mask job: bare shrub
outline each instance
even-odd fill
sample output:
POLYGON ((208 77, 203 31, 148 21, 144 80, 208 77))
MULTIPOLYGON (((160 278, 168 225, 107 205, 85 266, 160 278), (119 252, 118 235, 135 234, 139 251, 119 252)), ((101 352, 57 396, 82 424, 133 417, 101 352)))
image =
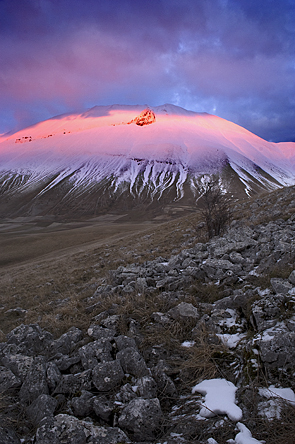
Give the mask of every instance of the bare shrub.
POLYGON ((207 234, 209 239, 215 236, 222 235, 225 231, 232 217, 231 200, 222 188, 222 184, 219 175, 212 175, 210 176, 204 176, 200 178, 197 184, 197 190, 199 194, 200 206, 198 210, 201 214, 202 219, 206 226, 207 234))

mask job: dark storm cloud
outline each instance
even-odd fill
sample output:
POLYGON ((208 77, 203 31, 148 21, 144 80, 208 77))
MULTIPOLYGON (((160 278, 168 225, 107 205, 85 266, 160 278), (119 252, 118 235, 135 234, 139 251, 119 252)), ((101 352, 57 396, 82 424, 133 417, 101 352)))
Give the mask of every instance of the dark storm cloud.
POLYGON ((295 11, 294 1, 214 0, 199 1, 173 0, 151 0, 144 2, 137 0, 104 1, 90 0, 0 0, 0 117, 3 131, 16 124, 25 125, 61 112, 99 104, 122 103, 146 103, 153 105, 170 102, 195 110, 214 113, 244 126, 265 138, 276 140, 295 139, 294 125, 295 117, 294 105, 295 37, 294 31, 295 11))

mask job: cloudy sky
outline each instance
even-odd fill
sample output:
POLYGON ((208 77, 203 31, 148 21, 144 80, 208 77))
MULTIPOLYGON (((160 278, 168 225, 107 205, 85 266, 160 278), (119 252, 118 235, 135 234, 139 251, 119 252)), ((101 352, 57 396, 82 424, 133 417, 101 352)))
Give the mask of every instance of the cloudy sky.
POLYGON ((141 104, 156 105, 171 103, 191 110, 212 113, 241 125, 265 139, 275 141, 295 140, 295 0, 0 0, 0 133, 25 126, 62 113, 83 110, 95 105, 122 104, 141 104))

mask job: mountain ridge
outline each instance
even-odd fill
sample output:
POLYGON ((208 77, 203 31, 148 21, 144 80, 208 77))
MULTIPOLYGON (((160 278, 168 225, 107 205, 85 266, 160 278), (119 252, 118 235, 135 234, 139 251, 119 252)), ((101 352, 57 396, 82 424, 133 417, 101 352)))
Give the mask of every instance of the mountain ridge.
POLYGON ((206 113, 197 113, 172 105, 167 104, 156 107, 124 105, 96 106, 81 114, 62 115, 36 124, 6 137, 0 138, 0 174, 1 206, 7 214, 56 214, 70 215, 74 211, 87 215, 95 215, 109 210, 122 211, 122 198, 127 202, 127 209, 135 208, 140 204, 151 205, 161 211, 167 203, 172 204, 181 201, 192 206, 196 196, 196 183, 199 177, 207 174, 220 173, 230 193, 249 196, 263 190, 270 190, 295 183, 295 143, 276 143, 268 142, 233 123, 206 113))

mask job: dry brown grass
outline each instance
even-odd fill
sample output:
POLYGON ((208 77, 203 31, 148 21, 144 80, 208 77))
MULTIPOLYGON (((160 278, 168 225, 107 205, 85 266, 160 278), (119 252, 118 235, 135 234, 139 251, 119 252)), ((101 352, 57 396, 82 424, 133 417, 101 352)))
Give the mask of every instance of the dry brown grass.
POLYGON ((186 349, 186 359, 178 363, 181 379, 184 386, 190 387, 195 384, 204 379, 210 379, 220 375, 221 368, 220 367, 220 360, 223 359, 223 354, 226 354, 227 350, 224 344, 218 341, 217 337, 213 336, 205 328, 198 330, 198 335, 194 335, 195 343, 192 347, 186 349))
POLYGON ((287 403, 282 401, 281 404, 282 410, 281 408, 280 419, 276 419, 270 420, 259 418, 256 419, 255 433, 255 437, 261 440, 265 440, 267 444, 294 444, 295 436, 295 407, 287 403))
MULTIPOLYGON (((194 228, 199 226, 200 220, 198 215, 192 214, 164 223, 154 221, 147 223, 110 222, 104 225, 94 221, 86 226, 78 226, 71 224, 61 224, 56 231, 49 232, 47 227, 36 230, 31 226, 23 229, 22 222, 9 234, 2 229, 1 235, 7 249, 1 249, 3 257, 8 254, 14 260, 9 264, 2 263, 0 270, 1 289, 0 316, 1 329, 5 334, 20 323, 39 322, 45 328, 57 334, 64 331, 73 322, 77 322, 77 326, 84 328, 88 321, 83 315, 86 305, 85 299, 93 294, 97 286, 107 279, 108 271, 116 268, 120 265, 143 262, 161 256, 168 259, 172 254, 176 254, 184 248, 188 248, 198 242, 204 241, 204 232, 194 228), (10 309, 14 309, 18 307, 27 310, 26 316, 20 316, 16 313, 6 313, 10 309)), ((191 296, 200 300, 212 302, 224 296, 216 286, 204 286, 196 284, 196 289, 191 296)), ((270 202, 276 202, 284 194, 284 190, 279 190, 273 193, 258 196, 261 202, 260 207, 265 209, 270 202)), ((249 207, 256 199, 244 201, 233 218, 240 219, 250 212, 249 207)), ((286 198, 292 201, 292 191, 286 198)), ((130 310, 134 301, 129 300, 130 310)), ((162 311, 166 309, 164 304, 162 311)))
MULTIPOLYGON (((21 323, 38 322, 45 328, 57 334, 66 329, 71 322, 77 321, 77 326, 84 328, 85 319, 75 315, 77 308, 82 314, 87 304, 84 300, 93 294, 97 286, 107 279, 108 271, 122 265, 134 263, 142 263, 147 260, 151 260, 159 256, 169 257, 182 249, 185 243, 190 239, 194 242, 198 241, 192 232, 191 221, 195 216, 191 215, 186 217, 162 224, 139 224, 133 225, 133 235, 131 225, 125 235, 117 222, 116 227, 121 236, 109 237, 106 233, 104 239, 93 239, 92 243, 83 243, 78 247, 78 239, 74 247, 66 250, 57 248, 55 252, 44 256, 41 248, 39 259, 33 258, 29 260, 11 265, 2 266, 0 270, 0 279, 2 284, 1 293, 0 318, 1 328, 5 334, 21 323), (26 316, 19 316, 15 313, 7 314, 7 310, 19 307, 28 311, 26 316)), ((23 237, 27 236, 19 234, 20 249, 23 237)))

